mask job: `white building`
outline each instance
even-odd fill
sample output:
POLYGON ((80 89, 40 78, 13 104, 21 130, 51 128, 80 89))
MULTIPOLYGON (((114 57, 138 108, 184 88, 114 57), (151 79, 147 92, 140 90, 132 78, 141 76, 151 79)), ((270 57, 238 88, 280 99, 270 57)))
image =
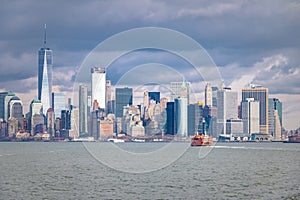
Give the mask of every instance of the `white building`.
POLYGON ((218 104, 217 111, 217 116, 218 130, 218 134, 226 134, 226 120, 229 119, 236 119, 238 115, 238 95, 237 91, 230 90, 232 89, 230 88, 223 88, 220 90, 218 90, 217 95, 217 106, 218 104))
POLYGON ((243 132, 243 123, 241 119, 229 119, 227 120, 226 121, 226 134, 229 135, 238 134, 242 134, 243 132))
POLYGON ((97 101, 99 106, 101 109, 105 109, 106 107, 106 75, 105 68, 99 67, 95 67, 91 69, 92 77, 91 89, 92 93, 92 105, 95 100, 97 101))
POLYGON ((247 98, 246 101, 242 101, 241 104, 242 113, 243 129, 243 133, 246 133, 250 135, 253 133, 259 133, 260 129, 259 120, 259 101, 255 101, 255 99, 253 98, 247 98))
POLYGON ((211 83, 207 83, 206 87, 205 88, 205 105, 211 107, 213 105, 213 101, 212 88, 210 84, 211 83))

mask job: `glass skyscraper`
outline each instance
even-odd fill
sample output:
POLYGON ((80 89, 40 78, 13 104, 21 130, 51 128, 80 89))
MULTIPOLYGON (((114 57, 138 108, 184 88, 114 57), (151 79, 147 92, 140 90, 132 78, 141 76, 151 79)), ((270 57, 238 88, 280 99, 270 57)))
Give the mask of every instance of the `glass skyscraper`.
POLYGON ((282 125, 282 102, 280 102, 280 100, 276 98, 269 98, 268 101, 268 118, 269 116, 268 122, 269 134, 273 136, 275 140, 279 140, 281 139, 282 125))
POLYGON ((8 94, 8 92, 0 92, 0 118, 4 119, 5 107, 5 98, 8 94))
POLYGON ((175 124, 176 126, 175 119, 175 106, 174 102, 167 102, 167 109, 166 107, 167 113, 167 121, 166 130, 166 134, 169 134, 174 135, 175 133, 175 124))
POLYGON ((88 86, 84 84, 80 84, 79 87, 79 134, 87 134, 88 132, 88 99, 87 95, 88 91, 88 86))
POLYGON ((183 137, 187 137, 188 127, 188 114, 187 109, 188 111, 187 104, 187 98, 183 97, 184 98, 176 98, 175 101, 175 115, 176 127, 175 125, 176 130, 176 134, 181 136, 183 137))
POLYGON ((43 107, 43 112, 45 116, 47 111, 51 106, 51 102, 52 84, 53 74, 52 76, 53 66, 53 54, 51 49, 46 47, 46 25, 45 27, 45 32, 44 47, 41 48, 38 52, 38 99, 42 101, 43 107))
POLYGON ((116 98, 116 117, 123 117, 123 107, 128 105, 132 105, 133 101, 133 92, 132 88, 116 88, 116 94, 115 92, 116 98))
POLYGON ((52 107, 54 110, 55 118, 60 118, 61 116, 61 111, 66 109, 66 98, 64 93, 60 92, 54 92, 56 93, 52 93, 52 107))
POLYGON ((160 92, 149 92, 148 95, 149 93, 149 98, 152 100, 156 101, 156 103, 160 103, 160 92))

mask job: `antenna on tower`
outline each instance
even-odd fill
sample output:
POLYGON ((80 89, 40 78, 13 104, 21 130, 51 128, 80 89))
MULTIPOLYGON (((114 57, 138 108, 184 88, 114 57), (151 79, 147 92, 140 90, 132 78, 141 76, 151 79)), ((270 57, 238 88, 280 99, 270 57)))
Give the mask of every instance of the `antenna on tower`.
POLYGON ((44 30, 44 48, 46 48, 46 28, 47 28, 45 23, 44 30))

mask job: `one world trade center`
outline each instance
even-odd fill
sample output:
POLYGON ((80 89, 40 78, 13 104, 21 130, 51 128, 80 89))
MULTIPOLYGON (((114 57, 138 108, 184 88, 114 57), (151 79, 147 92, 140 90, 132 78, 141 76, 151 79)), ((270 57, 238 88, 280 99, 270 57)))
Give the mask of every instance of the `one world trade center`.
POLYGON ((44 45, 38 52, 38 99, 42 101, 43 107, 43 113, 46 115, 47 110, 51 107, 51 103, 52 83, 52 78, 53 58, 53 54, 51 49, 46 47, 46 24, 45 26, 45 30, 44 45))

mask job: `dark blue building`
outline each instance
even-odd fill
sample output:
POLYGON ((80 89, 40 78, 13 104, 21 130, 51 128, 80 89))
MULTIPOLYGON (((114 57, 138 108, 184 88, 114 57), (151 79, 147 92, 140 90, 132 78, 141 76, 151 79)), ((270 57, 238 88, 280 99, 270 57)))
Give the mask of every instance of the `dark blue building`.
POLYGON ((149 99, 156 101, 156 103, 160 103, 160 92, 150 92, 148 93, 149 95, 149 99))
POLYGON ((131 106, 133 102, 133 92, 132 88, 128 88, 127 87, 123 88, 116 88, 115 97, 116 95, 116 117, 122 117, 123 115, 123 107, 128 105, 131 106))
POLYGON ((176 129, 175 124, 176 126, 175 119, 175 106, 174 102, 167 102, 167 109, 166 107, 167 113, 167 117, 166 130, 166 134, 175 135, 175 131, 176 129))

